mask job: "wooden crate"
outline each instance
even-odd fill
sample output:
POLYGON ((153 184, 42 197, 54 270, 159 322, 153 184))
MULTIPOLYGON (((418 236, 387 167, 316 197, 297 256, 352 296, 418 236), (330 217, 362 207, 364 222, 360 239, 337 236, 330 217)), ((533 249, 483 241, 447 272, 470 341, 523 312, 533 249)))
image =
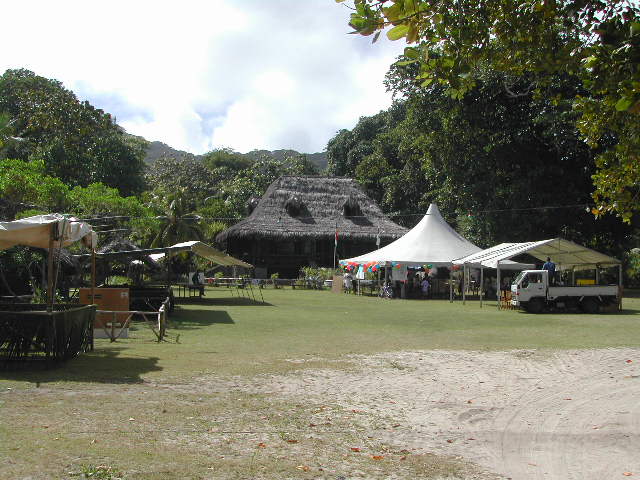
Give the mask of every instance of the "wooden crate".
MULTIPOLYGON (((79 293, 79 299, 80 303, 85 305, 96 304, 99 310, 118 311, 130 311, 130 294, 128 288, 94 288, 94 299, 91 298, 91 288, 80 288, 79 293)), ((96 314, 95 327, 102 327, 113 321, 113 314, 96 314)), ((115 321, 121 325, 126 321, 128 314, 124 313, 120 314, 116 314, 115 321)))

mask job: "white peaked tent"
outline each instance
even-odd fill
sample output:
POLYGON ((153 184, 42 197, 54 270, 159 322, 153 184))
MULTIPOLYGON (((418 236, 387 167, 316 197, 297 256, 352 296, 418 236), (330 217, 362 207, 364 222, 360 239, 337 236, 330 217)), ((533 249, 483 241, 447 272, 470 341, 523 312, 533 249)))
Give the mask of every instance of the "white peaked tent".
POLYGON ((453 260, 481 251, 481 249, 467 240, 455 231, 442 217, 436 204, 431 204, 426 214, 419 223, 402 237, 386 246, 377 250, 355 257, 343 260, 347 262, 365 263, 374 262, 382 263, 395 262, 417 267, 429 264, 435 267, 452 265, 453 260))

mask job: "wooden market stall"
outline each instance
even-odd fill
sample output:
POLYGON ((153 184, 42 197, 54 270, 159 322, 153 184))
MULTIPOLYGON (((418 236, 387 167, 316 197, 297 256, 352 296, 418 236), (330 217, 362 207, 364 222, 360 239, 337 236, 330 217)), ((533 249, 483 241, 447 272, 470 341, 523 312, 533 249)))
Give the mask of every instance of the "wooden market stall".
POLYGON ((60 260, 59 249, 80 240, 93 251, 96 237, 90 225, 74 218, 58 214, 48 214, 35 216, 10 222, 0 222, 0 249, 4 250, 19 245, 47 249, 47 261, 46 304, 30 304, 22 303, 0 304, 0 364, 5 366, 28 360, 54 362, 66 360, 93 347, 93 324, 96 312, 96 305, 57 304, 55 294, 60 260), (54 262, 54 258, 58 258, 58 263, 54 262))

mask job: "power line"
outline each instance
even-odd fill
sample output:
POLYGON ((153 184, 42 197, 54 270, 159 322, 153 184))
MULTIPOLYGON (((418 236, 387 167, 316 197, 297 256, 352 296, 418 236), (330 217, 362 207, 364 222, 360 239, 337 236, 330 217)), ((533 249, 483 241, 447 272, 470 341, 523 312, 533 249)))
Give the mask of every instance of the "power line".
MULTIPOLYGON (((553 206, 528 207, 504 209, 468 209, 466 215, 470 215, 484 213, 497 213, 512 212, 535 211, 582 208, 590 210, 588 204, 577 204, 553 206)), ((98 220, 119 219, 129 220, 134 219, 154 219, 161 220, 171 218, 167 216, 141 216, 131 215, 129 216, 123 215, 121 216, 112 216, 92 217, 80 219, 83 221, 89 222, 98 220)), ((193 220, 235 221, 243 220, 249 217, 214 217, 198 215, 189 216, 187 215, 179 218, 193 220)), ((416 217, 423 217, 426 213, 407 213, 403 214, 383 213, 386 217, 393 218, 416 217)), ((370 218, 365 215, 351 215, 347 216, 340 216, 339 218, 353 219, 370 218)), ((312 216, 304 217, 295 216, 294 218, 302 220, 317 218, 312 216)), ((337 217, 326 217, 329 218, 335 218, 337 217)))
MULTIPOLYGON (((548 206, 496 209, 468 209, 466 216, 473 216, 478 214, 533 211, 537 211, 567 209, 580 208, 590 211, 589 205, 585 203, 576 204, 548 206)), ((172 217, 164 215, 104 215, 100 216, 89 216, 78 219, 89 223, 97 221, 121 220, 125 221, 138 219, 143 220, 166 220, 172 217)), ((201 220, 226 222, 231 221, 236 222, 249 217, 230 216, 226 217, 213 217, 194 214, 188 214, 179 218, 186 220, 190 220, 197 221, 201 220)), ((423 217, 425 213, 383 213, 386 217, 395 218, 423 217)), ((47 207, 19 202, 5 201, 14 205, 45 210, 51 210, 47 207)), ((358 216, 354 215, 336 217, 339 218, 354 219, 369 218, 368 216, 362 215, 358 216)), ((309 217, 295 217, 296 219, 305 220, 318 217, 307 216, 309 217)), ((100 227, 105 227, 109 225, 100 225, 100 227)))

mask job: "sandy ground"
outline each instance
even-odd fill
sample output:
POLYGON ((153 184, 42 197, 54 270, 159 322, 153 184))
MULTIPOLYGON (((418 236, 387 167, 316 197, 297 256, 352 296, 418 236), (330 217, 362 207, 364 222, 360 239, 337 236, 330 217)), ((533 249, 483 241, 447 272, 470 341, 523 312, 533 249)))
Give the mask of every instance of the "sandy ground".
POLYGON ((533 479, 591 479, 640 478, 640 349, 607 349, 597 350, 551 352, 533 351, 482 352, 423 351, 351 357, 356 367, 350 371, 326 370, 304 370, 292 375, 256 378, 252 388, 296 401, 326 402, 361 412, 374 425, 382 419, 394 419, 393 427, 381 432, 389 444, 441 454, 459 456, 493 473, 516 480, 533 479))

